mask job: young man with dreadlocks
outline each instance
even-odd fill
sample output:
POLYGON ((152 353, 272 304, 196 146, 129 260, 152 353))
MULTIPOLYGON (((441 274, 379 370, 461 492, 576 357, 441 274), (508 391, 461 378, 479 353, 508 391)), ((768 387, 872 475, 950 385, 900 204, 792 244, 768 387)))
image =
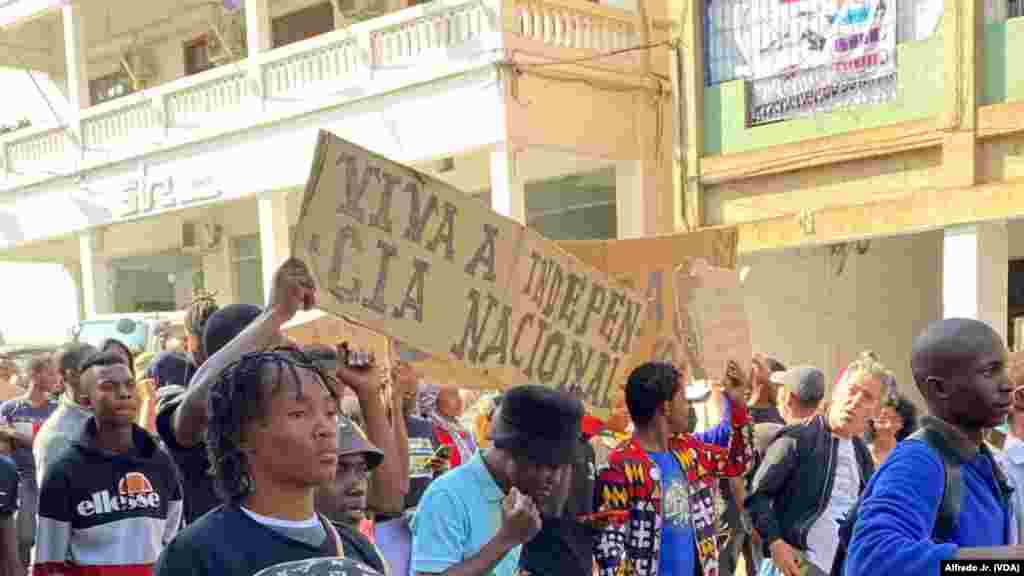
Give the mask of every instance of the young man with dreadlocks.
POLYGON ((149 361, 143 374, 144 379, 152 379, 156 390, 168 385, 187 386, 192 376, 208 357, 203 342, 206 327, 210 319, 219 309, 213 294, 198 293, 186 310, 184 321, 185 339, 183 353, 172 346, 168 346, 149 361))
POLYGON ((188 308, 185 317, 185 331, 186 335, 185 350, 190 355, 195 367, 201 366, 208 358, 206 350, 203 345, 203 339, 208 321, 219 308, 215 299, 215 294, 197 294, 188 308))
POLYGON ((314 281, 305 264, 291 258, 280 266, 275 275, 269 305, 264 311, 252 305, 234 304, 220 308, 206 319, 201 349, 193 347, 203 358, 203 353, 210 354, 192 377, 187 388, 174 385, 161 386, 158 392, 156 426, 157 432, 179 466, 185 488, 185 523, 192 523, 220 503, 208 472, 210 466, 205 443, 206 430, 209 419, 208 402, 210 390, 224 369, 247 353, 270 349, 283 343, 281 328, 301 309, 308 309, 315 304, 314 281))
MULTIPOLYGON (((215 484, 225 504, 203 516, 177 536, 162 554, 156 569, 156 576, 248 576, 275 564, 318 557, 344 556, 340 538, 330 521, 314 512, 315 489, 333 480, 338 466, 337 435, 338 400, 334 388, 316 364, 297 350, 278 349, 268 352, 253 352, 227 367, 210 390, 210 412, 207 441, 215 484)), ((345 380, 372 377, 339 367, 339 376, 345 380)))

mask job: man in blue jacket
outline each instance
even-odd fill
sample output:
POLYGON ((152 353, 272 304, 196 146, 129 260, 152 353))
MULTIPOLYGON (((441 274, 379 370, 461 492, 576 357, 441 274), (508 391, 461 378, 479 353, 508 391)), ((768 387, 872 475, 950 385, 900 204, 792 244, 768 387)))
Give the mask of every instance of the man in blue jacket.
POLYGON ((1012 387, 1006 371, 1007 352, 1000 336, 985 323, 966 319, 948 319, 931 324, 914 343, 911 361, 913 376, 933 415, 922 419, 922 426, 934 429, 960 464, 960 509, 949 538, 932 539, 945 487, 945 465, 940 454, 922 439, 909 439, 899 443, 867 487, 850 545, 845 571, 846 576, 939 574, 942 560, 1007 557, 1022 552, 1006 545, 1016 543, 1006 480, 983 441, 983 429, 1000 425, 1009 410, 1012 387))

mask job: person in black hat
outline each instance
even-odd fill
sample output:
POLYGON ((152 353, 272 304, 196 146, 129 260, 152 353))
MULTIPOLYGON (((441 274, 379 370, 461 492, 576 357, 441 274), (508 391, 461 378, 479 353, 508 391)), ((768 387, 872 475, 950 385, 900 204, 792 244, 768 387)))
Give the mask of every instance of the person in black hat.
MULTIPOLYGON (((593 543, 594 531, 592 525, 579 521, 593 512, 593 499, 596 470, 596 456, 585 430, 581 430, 574 461, 566 466, 559 485, 554 494, 545 501, 538 503, 542 516, 542 527, 538 535, 523 547, 521 557, 521 576, 592 576, 593 564, 593 543)), ((584 390, 577 384, 569 392, 582 401, 584 390)))
POLYGON ((387 572, 381 553, 369 539, 359 532, 359 524, 364 519, 367 508, 368 481, 370 473, 384 461, 386 455, 370 442, 363 431, 347 417, 339 416, 337 425, 338 455, 337 475, 335 479, 317 490, 315 502, 316 510, 328 518, 338 531, 346 556, 373 568, 382 574, 387 572))
POLYGON ((541 386, 529 385, 510 389, 505 395, 492 428, 492 447, 476 454, 467 462, 433 481, 424 494, 413 522, 411 574, 443 574, 450 576, 514 576, 518 573, 521 546, 534 538, 543 526, 537 502, 543 502, 555 494, 567 467, 574 459, 580 435, 583 408, 580 401, 565 393, 541 386))

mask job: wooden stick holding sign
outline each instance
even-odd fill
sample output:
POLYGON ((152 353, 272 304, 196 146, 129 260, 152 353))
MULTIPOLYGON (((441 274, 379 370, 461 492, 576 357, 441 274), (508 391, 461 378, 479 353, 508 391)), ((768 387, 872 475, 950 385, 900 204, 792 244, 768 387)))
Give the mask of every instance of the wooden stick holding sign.
POLYGON ((480 376, 455 383, 460 388, 489 388, 495 380, 506 386, 533 383, 564 389, 577 382, 584 383, 586 400, 598 412, 607 412, 612 385, 623 381, 645 313, 646 299, 635 291, 623 288, 519 223, 491 211, 487 206, 438 180, 374 154, 326 132, 321 132, 292 245, 295 256, 306 261, 322 292, 321 306, 330 313, 350 318, 446 362, 460 362, 480 376))

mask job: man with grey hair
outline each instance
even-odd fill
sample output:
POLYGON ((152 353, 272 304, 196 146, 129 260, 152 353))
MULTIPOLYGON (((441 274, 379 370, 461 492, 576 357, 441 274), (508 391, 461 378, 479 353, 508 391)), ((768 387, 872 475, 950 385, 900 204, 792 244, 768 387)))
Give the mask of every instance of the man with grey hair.
MULTIPOLYGON (((851 364, 840 379, 827 416, 814 416, 807 420, 783 428, 767 448, 764 459, 755 476, 752 491, 746 500, 746 505, 773 566, 763 567, 761 572, 789 576, 823 576, 830 573, 838 544, 839 523, 856 502, 874 471, 874 466, 869 450, 861 437, 867 428, 867 421, 877 410, 884 393, 886 369, 873 357, 864 355, 851 364)), ((795 401, 798 410, 804 410, 817 398, 823 397, 824 375, 816 367, 800 366, 773 377, 795 401)))

